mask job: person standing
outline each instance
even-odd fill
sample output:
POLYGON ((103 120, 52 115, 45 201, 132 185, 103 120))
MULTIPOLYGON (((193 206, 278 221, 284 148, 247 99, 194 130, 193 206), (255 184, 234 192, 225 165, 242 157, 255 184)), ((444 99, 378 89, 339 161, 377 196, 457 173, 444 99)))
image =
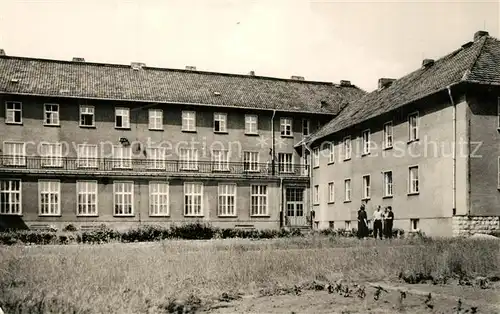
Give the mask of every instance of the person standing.
POLYGON ((388 238, 392 238, 393 230, 392 232, 393 227, 394 213, 392 212, 392 208, 393 207, 389 206, 387 207, 388 211, 386 215, 385 221, 386 229, 386 237, 388 238))
POLYGON ((383 234, 384 238, 388 238, 387 227, 388 227, 387 222, 388 212, 388 208, 386 207, 384 207, 384 210, 382 215, 383 221, 383 234))
POLYGON ((383 214, 381 210, 381 206, 379 205, 373 215, 373 226, 374 238, 377 238, 378 235, 381 240, 382 238, 382 226, 383 214))
POLYGON ((364 204, 363 203, 360 207, 360 208, 358 211, 358 230, 357 232, 358 238, 362 239, 362 238, 366 237, 367 221, 367 217, 364 204))

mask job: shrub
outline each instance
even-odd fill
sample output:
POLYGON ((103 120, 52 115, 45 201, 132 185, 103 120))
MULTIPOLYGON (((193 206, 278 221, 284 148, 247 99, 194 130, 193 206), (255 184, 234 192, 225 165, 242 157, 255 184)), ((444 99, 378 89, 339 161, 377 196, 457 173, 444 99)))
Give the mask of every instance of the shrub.
POLYGON ((63 229, 63 231, 68 232, 73 232, 77 231, 77 229, 74 225, 70 224, 66 225, 63 229))
POLYGON ((216 229, 215 229, 209 224, 205 224, 198 222, 194 223, 180 226, 172 226, 170 230, 170 237, 180 239, 199 240, 203 240, 212 239, 216 233, 216 229))

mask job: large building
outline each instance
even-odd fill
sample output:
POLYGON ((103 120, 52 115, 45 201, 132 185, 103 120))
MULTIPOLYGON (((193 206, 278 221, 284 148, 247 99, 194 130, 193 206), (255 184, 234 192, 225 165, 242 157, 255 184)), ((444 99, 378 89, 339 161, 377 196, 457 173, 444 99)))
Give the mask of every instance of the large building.
POLYGON ((157 224, 166 225, 200 221, 223 227, 276 228, 290 226, 304 227, 310 225, 309 186, 309 170, 306 159, 302 161, 294 145, 329 121, 344 107, 363 96, 364 92, 346 80, 338 84, 308 81, 301 77, 282 79, 256 76, 254 72, 244 75, 203 72, 191 67, 182 70, 147 67, 143 62, 124 65, 90 63, 81 58, 63 61, 8 56, 0 49, 0 150, 0 220, 4 222, 18 220, 32 228, 54 227, 60 229, 70 224, 85 230, 103 224, 118 229, 157 224))
POLYGON ((481 31, 475 33, 473 39, 439 60, 425 59, 417 70, 399 79, 379 79, 379 88, 347 106, 326 125, 296 146, 308 146, 312 155, 312 201, 315 214, 314 223, 317 228, 357 229, 357 211, 362 203, 367 203, 369 219, 376 206, 392 206, 395 213, 395 227, 411 231, 420 231, 429 235, 448 236, 492 231, 500 228, 500 41, 489 36, 487 32, 481 31))

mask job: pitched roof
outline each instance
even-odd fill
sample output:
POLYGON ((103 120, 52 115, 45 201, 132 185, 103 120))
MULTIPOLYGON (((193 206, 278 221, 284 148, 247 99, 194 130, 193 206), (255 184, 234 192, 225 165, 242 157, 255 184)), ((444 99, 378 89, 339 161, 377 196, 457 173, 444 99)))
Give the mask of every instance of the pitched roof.
POLYGON ((243 75, 147 67, 137 70, 128 65, 120 65, 51 60, 5 56, 0 56, 0 93, 11 93, 50 96, 101 99, 110 99, 128 101, 140 101, 164 103, 180 103, 277 110, 313 113, 334 114, 345 104, 361 97, 365 92, 354 86, 343 86, 326 82, 316 82, 243 75), (17 83, 12 82, 17 79, 17 83))
POLYGON ((296 145, 301 145, 305 142, 311 143, 324 137, 338 132, 398 108, 435 93, 457 83, 464 82, 484 83, 489 84, 493 83, 500 84, 500 40, 487 36, 481 36, 473 42, 466 43, 459 49, 437 60, 431 66, 423 67, 395 81, 388 87, 371 92, 348 106, 322 128, 296 145))

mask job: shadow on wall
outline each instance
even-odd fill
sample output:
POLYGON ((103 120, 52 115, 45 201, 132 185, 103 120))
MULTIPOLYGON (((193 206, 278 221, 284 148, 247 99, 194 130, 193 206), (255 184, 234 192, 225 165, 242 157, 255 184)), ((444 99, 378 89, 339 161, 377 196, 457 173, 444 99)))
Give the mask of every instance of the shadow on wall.
POLYGON ((0 215, 0 232, 6 231, 9 230, 29 230, 29 227, 26 225, 21 216, 9 215, 0 215))

